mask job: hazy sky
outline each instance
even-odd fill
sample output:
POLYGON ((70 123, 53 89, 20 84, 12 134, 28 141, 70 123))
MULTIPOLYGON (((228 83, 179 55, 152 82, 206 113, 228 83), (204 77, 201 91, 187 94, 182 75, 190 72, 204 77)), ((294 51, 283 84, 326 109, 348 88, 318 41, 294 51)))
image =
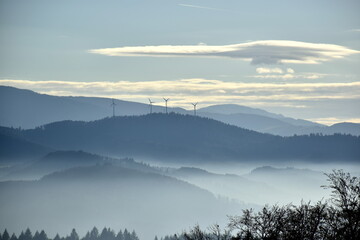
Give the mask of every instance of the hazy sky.
POLYGON ((260 108, 298 118, 303 118, 328 123, 343 121, 360 121, 360 1, 320 0, 315 1, 267 0, 182 0, 36 0, 0 0, 0 84, 35 90, 39 92, 60 95, 103 96, 145 102, 149 96, 158 103, 164 97, 170 97, 169 105, 191 108, 190 102, 199 102, 199 107, 215 104, 234 103, 260 108))

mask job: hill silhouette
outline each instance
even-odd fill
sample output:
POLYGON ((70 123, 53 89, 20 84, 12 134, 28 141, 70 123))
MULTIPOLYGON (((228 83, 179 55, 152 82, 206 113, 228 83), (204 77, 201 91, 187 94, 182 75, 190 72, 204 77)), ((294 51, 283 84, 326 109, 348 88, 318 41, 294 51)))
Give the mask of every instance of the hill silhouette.
POLYGON ((0 128, 0 163, 6 163, 26 160, 35 159, 51 151, 52 149, 48 147, 28 141, 17 135, 13 133, 15 132, 9 133, 4 133, 0 128))
POLYGON ((325 126, 311 121, 310 121, 299 119, 295 119, 287 117, 284 116, 280 114, 276 114, 260 109, 256 108, 252 108, 235 104, 222 104, 218 105, 214 105, 207 107, 199 109, 199 112, 210 113, 214 113, 228 115, 236 115, 238 114, 254 116, 261 116, 269 118, 267 119, 272 119, 272 121, 277 120, 279 120, 278 125, 279 127, 282 124, 286 123, 294 127, 295 126, 301 126, 305 127, 316 126, 325 126))
MULTIPOLYGON (((66 120, 81 121, 91 121, 100 119, 112 115, 112 110, 111 105, 112 99, 95 97, 82 97, 56 96, 41 94, 28 90, 4 86, 0 86, 0 125, 8 127, 23 128, 29 129, 53 122, 66 120)), ((207 117, 230 124, 260 132, 284 136, 291 136, 295 134, 299 135, 315 133, 330 134, 339 133, 348 134, 360 136, 360 124, 341 124, 337 126, 334 125, 330 127, 313 122, 305 120, 286 117, 280 114, 271 113, 261 109, 252 108, 235 104, 221 104, 197 109, 199 116, 207 117)), ((116 115, 121 116, 143 115, 148 114, 150 109, 148 104, 119 100, 114 100, 116 104, 116 115)), ((188 111, 182 108, 174 107, 170 103, 169 111, 184 114, 193 114, 193 111, 188 111)), ((162 101, 153 106, 153 112, 166 112, 162 101)))
POLYGON ((115 117, 90 122, 72 121, 65 121, 49 124, 39 128, 28 130, 19 130, 21 135, 28 141, 61 150, 81 150, 109 156, 128 157, 142 157, 160 159, 169 161, 184 160, 220 161, 231 160, 235 161, 260 160, 307 160, 316 161, 345 160, 358 161, 360 157, 360 137, 339 134, 328 136, 315 135, 286 137, 274 136, 240 128, 210 119, 172 113, 168 114, 155 113, 141 116, 115 117))
POLYGON ((193 185, 167 176, 114 166, 109 164, 102 164, 93 166, 73 168, 47 175, 38 181, 18 181, 0 182, 0 191, 2 195, 0 202, 0 225, 10 226, 15 230, 25 225, 35 229, 40 227, 58 231, 76 226, 80 232, 85 231, 90 226, 98 226, 105 225, 111 227, 124 226, 139 229, 139 234, 143 236, 153 236, 157 234, 164 234, 168 231, 176 231, 180 228, 185 228, 200 221, 210 225, 213 221, 226 220, 226 215, 234 211, 240 211, 241 205, 227 202, 217 199, 209 192, 193 185))

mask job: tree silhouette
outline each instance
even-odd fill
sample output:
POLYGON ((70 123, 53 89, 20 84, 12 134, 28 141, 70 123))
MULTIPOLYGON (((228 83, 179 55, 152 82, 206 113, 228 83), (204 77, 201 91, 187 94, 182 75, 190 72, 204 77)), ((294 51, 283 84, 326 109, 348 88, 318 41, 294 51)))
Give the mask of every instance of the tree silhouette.
POLYGON ((97 240, 99 236, 99 232, 97 228, 95 227, 94 226, 90 233, 90 240, 97 240))
POLYGON ((29 228, 27 228, 24 234, 24 239, 22 240, 32 240, 33 236, 32 237, 32 233, 29 228))
MULTIPOLYGON (((360 177, 351 177, 349 173, 345 173, 341 170, 334 171, 330 174, 327 174, 329 185, 323 187, 332 189, 332 195, 330 201, 326 202, 318 202, 314 204, 302 202, 298 207, 290 204, 282 207, 276 205, 271 207, 267 206, 263 207, 261 211, 255 212, 251 209, 244 209, 241 216, 233 216, 229 217, 228 229, 221 233, 219 226, 217 225, 210 227, 210 233, 201 230, 198 224, 188 232, 183 233, 178 239, 195 240, 226 240, 230 239, 235 240, 297 240, 301 239, 312 240, 351 240, 360 239, 360 177), (233 234, 231 237, 230 232, 233 234)), ((175 237, 167 236, 163 240, 175 240, 175 237)))
POLYGON ((328 222, 334 224, 333 234, 340 239, 347 239, 351 240, 360 239, 360 177, 353 177, 348 173, 346 173, 341 170, 335 170, 331 173, 327 174, 329 185, 323 187, 332 189, 332 197, 331 201, 335 205, 329 209, 329 214, 333 222, 328 222))
POLYGON ((66 237, 66 240, 79 240, 79 237, 75 229, 72 229, 72 231, 70 235, 71 236, 66 237))
POLYGON ((25 235, 23 231, 22 231, 19 236, 18 239, 19 240, 25 240, 25 235))
POLYGON ((7 230, 8 229, 5 229, 2 235, 2 240, 9 240, 10 238, 10 236, 7 230))
POLYGON ((116 240, 124 240, 124 236, 121 230, 120 230, 117 235, 116 238, 116 240))
POLYGON ((100 239, 103 240, 115 240, 116 238, 115 233, 109 228, 104 228, 102 231, 101 236, 100 234, 100 239))
POLYGON ((124 233, 123 231, 124 240, 131 240, 131 236, 127 229, 125 227, 124 233))
POLYGON ((18 240, 17 235, 16 237, 15 233, 13 233, 10 239, 11 240, 18 240))
POLYGON ((55 238, 52 240, 61 240, 60 236, 58 235, 60 234, 56 234, 55 238))
POLYGON ((135 231, 133 230, 130 237, 131 240, 139 240, 139 239, 135 231))
MULTIPOLYGON (((86 234, 81 240, 123 240, 127 239, 128 240, 139 240, 138 236, 134 230, 130 233, 126 228, 123 233, 121 230, 116 234, 113 230, 105 227, 102 231, 100 235, 97 228, 94 226, 92 230, 87 232, 86 234)), ((40 231, 42 232, 36 231, 33 237, 29 228, 27 228, 25 232, 23 230, 17 239, 14 232, 10 238, 8 231, 5 229, 3 234, 0 234, 0 240, 24 240, 28 239, 33 240, 49 240, 45 231, 44 230, 40 231)), ((72 229, 70 235, 64 238, 57 233, 53 240, 80 240, 79 237, 75 229, 72 229)))

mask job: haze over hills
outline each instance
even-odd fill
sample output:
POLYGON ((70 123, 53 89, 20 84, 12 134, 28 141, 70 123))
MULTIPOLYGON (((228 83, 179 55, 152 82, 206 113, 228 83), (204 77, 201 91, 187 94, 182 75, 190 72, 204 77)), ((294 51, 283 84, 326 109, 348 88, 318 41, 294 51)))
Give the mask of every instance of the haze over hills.
MULTIPOLYGON (((101 119, 112 115, 112 110, 110 105, 112 100, 107 98, 89 97, 62 97, 36 93, 32 91, 3 86, 0 86, 0 125, 8 127, 19 127, 27 129, 36 127, 56 121, 69 120, 76 120, 89 121, 101 119)), ((259 132, 274 134, 284 136, 288 136, 315 133, 329 134, 340 133, 356 135, 360 135, 360 124, 340 123, 330 127, 304 120, 285 117, 279 114, 270 113, 266 111, 233 104, 226 105, 216 105, 198 109, 198 115, 215 119, 227 123, 259 132)), ((139 103, 119 100, 115 100, 116 106, 116 115, 121 116, 141 115, 148 114, 150 109, 148 104, 139 103)), ((170 99, 169 112, 173 112, 192 115, 194 113, 181 108, 172 108, 170 99)), ((153 105, 153 112, 166 112, 163 106, 153 105)))
POLYGON ((206 226, 216 221, 220 223, 226 220, 226 215, 241 210, 241 205, 217 199, 209 192, 187 183, 167 176, 104 164, 95 166, 74 168, 48 175, 38 181, 26 181, 0 182, 0 191, 3 195, 0 199, 0 225, 6 225, 10 231, 18 232, 28 227, 32 229, 45 229, 54 236, 58 232, 63 234, 74 227, 81 233, 94 226, 105 226, 113 228, 123 226, 129 229, 136 229, 140 236, 145 239, 152 238, 157 234, 163 235, 185 229, 190 225, 200 222, 206 226))
POLYGON ((300 119, 295 119, 282 116, 284 115, 271 113, 267 111, 261 109, 253 108, 248 107, 235 104, 225 104, 221 105, 215 105, 199 109, 199 112, 212 113, 231 115, 234 114, 246 114, 263 116, 265 117, 277 119, 290 124, 297 126, 302 126, 306 127, 313 126, 323 126, 323 125, 309 121, 304 120, 300 119))
MULTIPOLYGON (((33 128, 56 121, 69 120, 79 120, 88 121, 101 119, 112 115, 112 109, 110 105, 112 100, 105 98, 83 97, 61 97, 35 93, 33 91, 14 88, 12 87, 0 86, 0 125, 10 127, 33 128)), ((117 110, 116 115, 140 115, 149 113, 149 105, 140 103, 115 100, 117 110)), ((161 111, 163 107, 154 106, 154 111, 161 111)))
POLYGON ((21 165, 16 165, 6 171, 1 178, 3 180, 15 180, 28 179, 30 180, 39 179, 45 175, 53 172, 75 167, 84 166, 88 166, 98 164, 102 164, 106 163, 107 158, 97 155, 88 153, 81 151, 53 151, 55 152, 50 152, 45 155, 38 158, 33 159, 26 161, 21 165))
POLYGON ((6 134, 1 130, 5 129, 3 127, 0 131, 0 163, 4 164, 11 163, 24 160, 35 159, 53 150, 53 149, 26 140, 18 136, 6 134))
MULTIPOLYGON (((25 194, 29 191, 38 193, 42 200, 47 197, 48 192, 53 198, 55 193, 47 189, 52 187, 64 192, 74 188, 76 195, 91 185, 96 189, 103 184, 106 190, 105 185, 112 186, 116 185, 117 191, 130 191, 122 188, 124 183, 128 183, 129 179, 136 185, 136 190, 141 192, 142 180, 151 184, 145 176, 153 176, 157 177, 164 175, 191 183, 200 188, 205 189, 222 198, 231 199, 243 204, 256 204, 277 203, 286 204, 290 202, 299 204, 300 199, 309 200, 320 200, 325 192, 318 191, 318 185, 323 184, 324 175, 319 172, 291 168, 279 169, 268 167, 257 168, 249 174, 241 176, 234 174, 217 174, 198 168, 191 167, 171 168, 165 168, 153 167, 143 163, 138 163, 131 159, 113 159, 80 151, 55 151, 37 160, 11 171, 3 179, 13 179, 18 180, 43 178, 41 181, 31 181, 23 182, 27 187, 22 188, 20 183, 14 182, 0 184, 0 192, 5 185, 5 189, 2 193, 7 194, 7 188, 11 189, 17 194, 25 194), (32 188, 40 185, 44 192, 38 192, 32 188), (294 179, 281 183, 290 175, 294 175, 294 179), (273 177, 273 171, 279 172, 278 176, 273 177), (308 181, 300 180, 307 177, 308 181), (53 173, 44 177, 43 175, 53 173)), ((161 181, 169 187, 178 187, 167 183, 167 177, 161 181)), ((85 190, 85 197, 94 198, 88 194, 90 190, 85 190)), ((162 189, 164 194, 169 194, 168 189, 162 189)), ((159 187, 155 184, 150 189, 159 187)), ((195 196, 184 195, 190 198, 195 196)), ((200 198, 202 202, 207 200, 200 198)))
POLYGON ((331 193, 327 190, 319 187, 327 184, 326 177, 322 171, 317 171, 309 169, 298 168, 288 167, 280 167, 262 166, 264 167, 259 167, 251 171, 250 173, 241 176, 247 179, 255 181, 266 182, 270 186, 285 192, 292 197, 298 201, 303 200, 307 201, 311 199, 315 199, 319 200, 323 197, 331 193))
POLYGON ((49 124, 39 128, 27 130, 14 130, 18 136, 22 136, 25 140, 54 149, 63 150, 82 150, 103 155, 121 157, 130 157, 161 160, 167 162, 179 162, 194 161, 205 162, 228 161, 243 162, 259 160, 266 161, 302 160, 311 162, 352 161, 358 161, 360 157, 360 137, 340 135, 324 136, 314 135, 308 136, 282 137, 264 134, 230 125, 210 119, 172 113, 168 114, 155 113, 141 116, 107 118, 100 120, 88 122, 76 121, 65 121, 49 124))
POLYGON ((292 198, 284 191, 280 191, 275 187, 267 185, 265 181, 250 180, 241 176, 233 174, 217 174, 209 172, 199 168, 187 167, 183 167, 167 171, 165 174, 185 181, 191 183, 204 189, 206 189, 217 195, 218 195, 246 203, 253 203, 261 205, 269 203, 288 203, 295 200, 292 198))
POLYGON ((314 133, 318 133, 328 135, 339 133, 355 135, 356 136, 360 136, 360 124, 356 123, 338 123, 331 126, 328 126, 305 120, 286 117, 280 114, 275 114, 259 109, 242 106, 234 104, 227 104, 223 105, 215 105, 199 109, 199 115, 215 119, 220 121, 256 131, 283 136, 302 135, 314 133))
POLYGON ((32 158, 25 160, 21 163, 14 164, 14 162, 8 162, 8 168, 3 167, 0 177, 1 180, 34 180, 42 178, 43 176, 54 172, 72 168, 82 166, 91 166, 101 164, 111 164, 115 166, 123 167, 140 171, 155 173, 160 173, 161 171, 157 168, 151 167, 146 164, 137 162, 130 158, 125 158, 119 159, 106 157, 82 151, 51 151, 43 156, 36 158, 32 158))

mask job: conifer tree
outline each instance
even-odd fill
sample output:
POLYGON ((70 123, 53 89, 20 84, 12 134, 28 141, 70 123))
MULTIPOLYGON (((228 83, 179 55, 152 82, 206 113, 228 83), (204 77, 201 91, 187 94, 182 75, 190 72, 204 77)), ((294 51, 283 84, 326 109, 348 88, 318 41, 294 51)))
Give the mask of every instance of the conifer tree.
POLYGON ((81 240, 90 240, 90 233, 88 230, 86 234, 81 240))
POLYGON ((40 233, 37 231, 36 231, 33 237, 33 240, 40 240, 39 237, 40 233))
POLYGON ((61 240, 61 239, 58 233, 57 233, 54 239, 52 240, 61 240))
POLYGON ((79 237, 75 229, 72 229, 72 231, 70 235, 70 236, 67 237, 66 240, 79 240, 79 237))
POLYGON ((94 226, 90 233, 90 240, 97 240, 99 237, 99 233, 98 229, 94 226))
POLYGON ((123 231, 124 240, 131 240, 131 236, 128 230, 125 228, 124 233, 123 231))
POLYGON ((24 234, 24 240, 32 240, 33 236, 29 228, 27 228, 24 234))
POLYGON ((19 240, 25 240, 25 233, 22 231, 19 236, 18 239, 19 240))
POLYGON ((124 236, 121 230, 120 230, 117 235, 116 238, 116 240, 124 240, 124 236))
POLYGON ((48 240, 47 234, 46 234, 44 230, 42 230, 39 235, 39 240, 48 240))
POLYGON ((133 230, 131 234, 131 240, 139 240, 139 239, 135 231, 133 230))
POLYGON ((7 230, 8 229, 5 229, 2 235, 2 240, 9 240, 10 238, 9 234, 7 230))
POLYGON ((16 237, 15 233, 13 233, 10 239, 11 240, 18 240, 17 235, 16 237))

